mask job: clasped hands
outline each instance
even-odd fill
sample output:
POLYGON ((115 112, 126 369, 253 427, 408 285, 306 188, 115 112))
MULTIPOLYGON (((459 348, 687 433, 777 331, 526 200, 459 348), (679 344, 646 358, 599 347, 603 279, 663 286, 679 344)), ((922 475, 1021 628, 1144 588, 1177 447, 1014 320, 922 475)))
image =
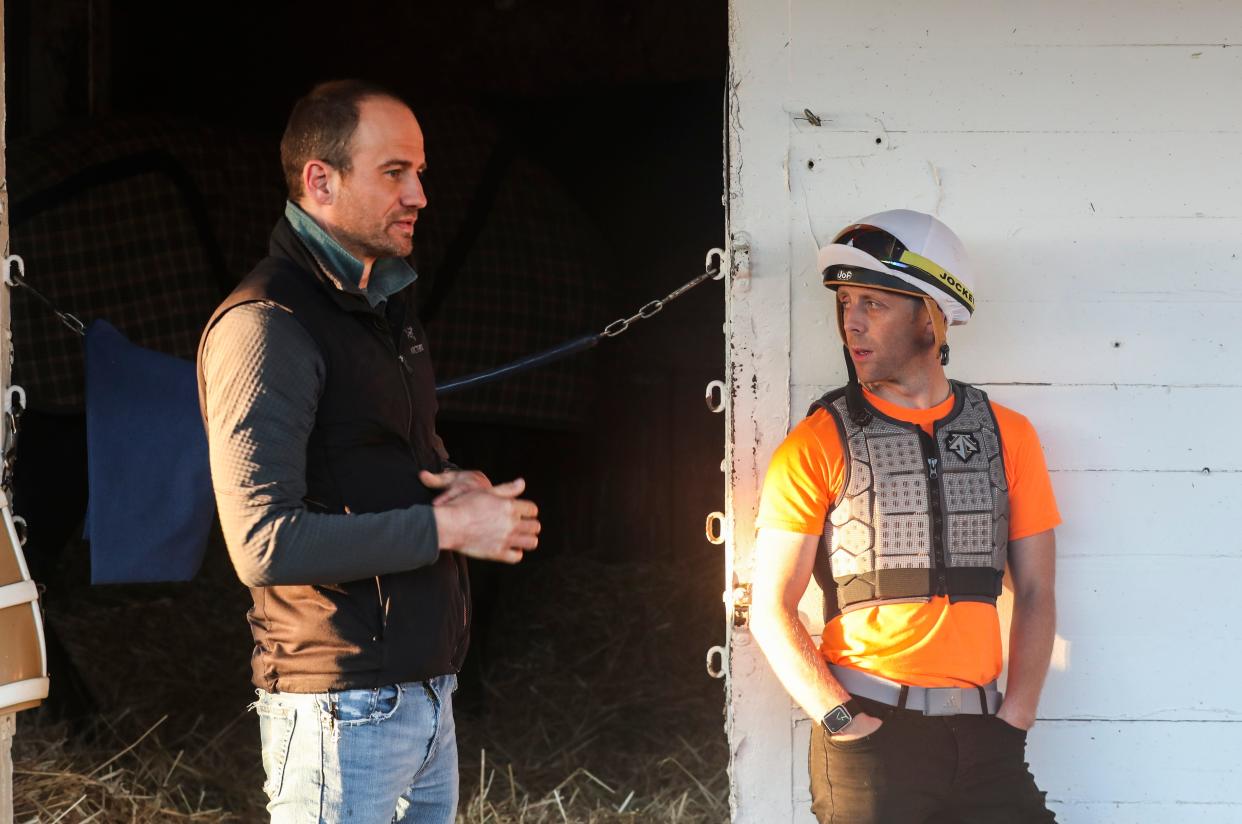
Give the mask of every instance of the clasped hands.
POLYGON ((434 473, 423 470, 419 479, 428 488, 442 491, 432 502, 441 549, 456 551, 469 557, 513 564, 521 560, 525 552, 536 549, 541 526, 538 517, 538 508, 533 502, 519 497, 525 489, 525 481, 520 478, 493 486, 483 473, 472 470, 450 470, 434 473))

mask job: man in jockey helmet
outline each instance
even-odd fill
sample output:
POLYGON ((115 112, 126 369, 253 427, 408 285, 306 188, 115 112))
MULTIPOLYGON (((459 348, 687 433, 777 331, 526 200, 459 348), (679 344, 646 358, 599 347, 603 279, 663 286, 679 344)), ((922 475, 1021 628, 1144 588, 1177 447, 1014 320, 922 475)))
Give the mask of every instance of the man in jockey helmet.
POLYGON ((1055 636, 1055 528, 1060 521, 1038 437, 1027 418, 992 401, 978 388, 946 378, 949 327, 967 323, 975 308, 975 277, 960 239, 937 218, 906 209, 869 216, 845 228, 818 255, 824 285, 833 291, 849 376, 847 384, 820 397, 777 450, 767 473, 759 512, 750 628, 787 691, 817 722, 809 752, 813 810, 820 822, 1041 822, 1055 820, 1025 761, 1026 733, 1033 723, 1055 636), (1014 596, 1007 691, 996 688, 1003 664, 997 601, 1006 567, 1012 574, 1014 596), (824 629, 818 650, 798 614, 798 604, 813 575, 824 593, 824 629))

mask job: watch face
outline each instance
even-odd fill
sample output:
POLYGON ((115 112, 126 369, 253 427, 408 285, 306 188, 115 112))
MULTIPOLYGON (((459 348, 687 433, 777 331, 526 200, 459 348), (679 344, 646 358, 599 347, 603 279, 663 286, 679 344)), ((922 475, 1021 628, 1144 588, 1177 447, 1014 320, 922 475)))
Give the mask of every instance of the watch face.
POLYGON ((852 721, 852 716, 844 706, 838 706, 826 714, 822 722, 831 734, 839 732, 852 721))

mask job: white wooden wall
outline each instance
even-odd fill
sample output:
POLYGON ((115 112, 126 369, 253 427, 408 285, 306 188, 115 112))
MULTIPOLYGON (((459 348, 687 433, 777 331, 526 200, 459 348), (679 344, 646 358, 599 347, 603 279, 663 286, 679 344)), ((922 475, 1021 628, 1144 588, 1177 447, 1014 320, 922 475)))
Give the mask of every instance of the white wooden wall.
MULTIPOLYGON (((729 232, 750 240, 750 272, 735 273, 728 292, 730 583, 749 581, 758 493, 768 458, 811 399, 845 379, 829 296, 815 269, 815 251, 836 229, 870 212, 903 206, 935 213, 962 235, 980 273, 976 319, 953 334, 952 376, 979 384, 994 398, 1025 413, 1040 431, 1065 524, 1059 530, 1059 638, 1029 753, 1037 778, 1064 822, 1242 822, 1242 623, 1242 318, 1242 47, 1242 1, 982 2, 963 0, 787 0, 732 0, 727 184, 729 232)), ((731 632, 728 718, 735 822, 809 821, 805 721, 780 688, 745 628, 731 632)), ((819 593, 811 592, 803 614, 814 632, 819 593)))

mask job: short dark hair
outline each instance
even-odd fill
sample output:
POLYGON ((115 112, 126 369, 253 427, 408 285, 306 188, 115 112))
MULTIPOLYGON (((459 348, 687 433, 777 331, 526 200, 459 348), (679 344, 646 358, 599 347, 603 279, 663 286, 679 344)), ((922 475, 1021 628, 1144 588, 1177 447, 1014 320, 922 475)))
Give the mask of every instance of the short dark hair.
POLYGON ((297 201, 304 193, 301 177, 305 164, 312 159, 322 160, 344 173, 351 170, 350 143, 359 121, 359 104, 368 98, 388 98, 406 105, 401 98, 381 86, 357 78, 320 83, 295 103, 281 141, 281 161, 290 199, 297 201))

